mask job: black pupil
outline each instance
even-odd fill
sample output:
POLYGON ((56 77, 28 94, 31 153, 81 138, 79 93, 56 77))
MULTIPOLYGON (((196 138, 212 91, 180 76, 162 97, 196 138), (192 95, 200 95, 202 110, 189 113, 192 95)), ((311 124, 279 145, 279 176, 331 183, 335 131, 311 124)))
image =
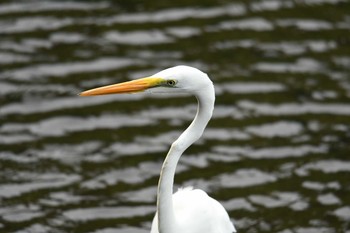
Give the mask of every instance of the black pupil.
POLYGON ((170 85, 174 85, 175 82, 173 80, 169 80, 168 83, 170 85))

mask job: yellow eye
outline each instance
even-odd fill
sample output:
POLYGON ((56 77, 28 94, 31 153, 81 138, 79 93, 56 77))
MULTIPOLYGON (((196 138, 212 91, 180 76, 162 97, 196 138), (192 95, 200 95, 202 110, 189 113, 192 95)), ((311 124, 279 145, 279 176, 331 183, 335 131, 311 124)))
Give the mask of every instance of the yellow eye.
POLYGON ((176 84, 176 80, 167 80, 167 85, 170 86, 175 86, 176 84))

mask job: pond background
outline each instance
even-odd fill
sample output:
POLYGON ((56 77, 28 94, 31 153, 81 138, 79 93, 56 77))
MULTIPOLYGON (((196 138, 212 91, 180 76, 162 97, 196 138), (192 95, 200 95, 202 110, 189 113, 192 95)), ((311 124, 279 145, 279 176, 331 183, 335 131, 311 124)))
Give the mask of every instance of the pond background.
POLYGON ((179 163, 175 180, 177 187, 190 185, 203 189, 225 206, 239 232, 319 233, 350 232, 350 1, 337 0, 199 1, 142 1, 138 0, 108 1, 0 1, 0 232, 73 233, 145 233, 149 231, 155 209, 156 189, 161 164, 170 145, 193 118, 196 110, 196 103, 194 97, 139 94, 85 98, 76 96, 82 90, 150 75, 165 68, 181 64, 194 66, 208 73, 215 83, 217 99, 213 118, 201 140, 186 151, 179 163))

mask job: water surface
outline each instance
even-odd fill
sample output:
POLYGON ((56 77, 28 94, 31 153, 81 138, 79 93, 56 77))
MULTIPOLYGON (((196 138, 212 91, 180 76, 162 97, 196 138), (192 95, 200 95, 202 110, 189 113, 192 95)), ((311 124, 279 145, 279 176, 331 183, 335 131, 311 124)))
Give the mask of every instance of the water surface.
POLYGON ((175 181, 176 187, 193 186, 203 189, 224 205, 239 232, 320 233, 350 232, 350 45, 350 3, 342 0, 267 1, 178 1, 166 3, 162 1, 1 1, 0 10, 0 232, 7 232, 144 233, 149 231, 155 209, 156 189, 161 164, 170 145, 189 124, 196 112, 196 100, 190 96, 129 95, 82 98, 75 95, 81 91, 98 86, 147 76, 167 67, 182 64, 194 66, 208 73, 215 84, 217 99, 213 118, 203 136, 180 160, 175 181))

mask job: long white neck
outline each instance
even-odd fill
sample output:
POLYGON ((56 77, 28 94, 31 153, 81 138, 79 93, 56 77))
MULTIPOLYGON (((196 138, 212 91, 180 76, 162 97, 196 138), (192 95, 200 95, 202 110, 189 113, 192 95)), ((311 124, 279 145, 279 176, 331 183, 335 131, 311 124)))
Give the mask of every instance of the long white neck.
POLYGON ((215 99, 215 93, 213 85, 211 84, 195 94, 198 101, 198 106, 197 113, 193 121, 190 125, 172 145, 166 157, 162 167, 158 187, 157 207, 158 217, 158 225, 159 233, 175 233, 177 228, 176 219, 174 212, 172 199, 174 178, 177 164, 182 154, 187 148, 201 137, 206 126, 212 115, 215 99))

